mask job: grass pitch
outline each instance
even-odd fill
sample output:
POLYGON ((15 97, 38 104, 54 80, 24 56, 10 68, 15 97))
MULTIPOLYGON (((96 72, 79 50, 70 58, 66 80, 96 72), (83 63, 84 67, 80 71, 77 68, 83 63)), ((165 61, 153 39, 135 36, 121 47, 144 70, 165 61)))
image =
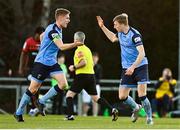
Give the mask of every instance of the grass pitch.
POLYGON ((64 116, 56 115, 48 115, 44 117, 40 116, 36 117, 31 117, 27 115, 24 116, 25 122, 21 122, 19 123, 14 119, 13 115, 0 115, 0 129, 27 129, 140 129, 138 128, 145 129, 180 129, 180 118, 164 118, 154 119, 154 125, 146 125, 145 122, 145 118, 139 118, 139 120, 135 123, 131 123, 130 118, 131 117, 119 117, 119 118, 116 122, 112 122, 110 117, 104 117, 100 116, 98 117, 94 117, 88 116, 90 117, 75 116, 75 120, 73 121, 64 121, 64 116))

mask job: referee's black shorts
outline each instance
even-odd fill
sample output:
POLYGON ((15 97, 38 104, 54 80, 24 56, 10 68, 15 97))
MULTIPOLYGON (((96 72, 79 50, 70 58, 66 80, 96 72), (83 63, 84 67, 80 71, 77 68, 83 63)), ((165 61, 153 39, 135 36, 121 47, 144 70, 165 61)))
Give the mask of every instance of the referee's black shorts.
POLYGON ((97 95, 96 85, 95 80, 95 75, 93 74, 79 74, 77 75, 76 75, 72 85, 70 89, 72 91, 76 93, 80 93, 82 90, 83 89, 90 95, 97 95))

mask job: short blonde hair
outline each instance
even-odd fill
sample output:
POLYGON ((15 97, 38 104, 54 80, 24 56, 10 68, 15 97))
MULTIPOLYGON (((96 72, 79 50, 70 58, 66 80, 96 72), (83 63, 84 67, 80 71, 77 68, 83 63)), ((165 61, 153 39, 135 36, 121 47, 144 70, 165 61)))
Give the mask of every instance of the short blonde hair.
POLYGON ((113 22, 116 21, 121 24, 128 25, 128 15, 125 13, 123 13, 114 17, 113 22))
POLYGON ((68 10, 63 8, 57 8, 55 12, 55 19, 56 19, 61 15, 66 15, 72 13, 68 10))

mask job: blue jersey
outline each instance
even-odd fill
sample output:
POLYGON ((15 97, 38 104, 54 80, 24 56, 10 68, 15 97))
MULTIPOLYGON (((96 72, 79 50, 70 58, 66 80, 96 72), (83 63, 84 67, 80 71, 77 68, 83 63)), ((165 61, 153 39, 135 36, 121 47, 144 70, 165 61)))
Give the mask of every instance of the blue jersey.
MULTIPOLYGON (((130 67, 136 60, 138 55, 139 54, 137 49, 136 47, 143 44, 142 40, 141 35, 138 31, 131 27, 130 28, 127 34, 126 34, 122 32, 118 32, 118 37, 121 49, 121 54, 122 68, 126 69, 130 67)), ((146 57, 144 57, 140 64, 137 66, 139 67, 143 65, 148 64, 148 61, 146 57)))
POLYGON ((44 33, 43 39, 42 39, 39 51, 36 57, 35 62, 39 62, 45 65, 50 66, 51 66, 57 63, 57 54, 59 50, 59 49, 55 43, 54 44, 54 40, 58 39, 62 39, 62 30, 54 23, 55 24, 50 24, 46 29, 44 33))

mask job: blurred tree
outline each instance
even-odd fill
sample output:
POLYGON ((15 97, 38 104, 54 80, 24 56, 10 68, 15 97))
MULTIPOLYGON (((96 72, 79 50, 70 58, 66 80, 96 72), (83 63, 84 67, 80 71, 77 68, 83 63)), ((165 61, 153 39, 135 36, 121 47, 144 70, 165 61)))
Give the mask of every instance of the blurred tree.
POLYGON ((2 37, 0 40, 1 47, 0 50, 0 57, 5 60, 7 66, 6 67, 7 69, 12 68, 14 76, 15 75, 18 67, 19 61, 19 56, 24 42, 27 37, 33 34, 35 27, 41 24, 41 17, 43 8, 43 4, 42 0, 31 0, 33 1, 25 0, 7 0, 5 1, 1 0, 0 3, 0 33, 2 37))
MULTIPOLYGON (((113 17, 118 14, 125 12, 129 15, 130 21, 130 25, 138 29, 142 33, 147 56, 149 59, 150 79, 157 79, 161 74, 161 72, 164 67, 168 67, 172 69, 177 79, 178 61, 178 0, 160 0, 156 1, 148 0, 127 0, 92 0, 88 1, 82 0, 51 0, 51 2, 49 22, 53 22, 54 18, 54 12, 57 7, 63 7, 68 9, 72 12, 71 15, 71 22, 67 29, 62 30, 64 34, 63 40, 66 42, 72 41, 74 32, 80 30, 85 32, 87 37, 86 44, 94 51, 99 52, 101 58, 100 63, 102 64, 104 72, 104 78, 119 78, 121 69, 120 64, 119 44, 110 44, 110 42, 104 35, 97 25, 95 17, 97 15, 101 15, 103 18, 105 23, 109 28, 115 32, 112 21, 113 17)), ((1 38, 0 42, 1 46, 0 51, 0 55, 7 64, 12 68, 16 69, 18 64, 20 51, 22 47, 24 41, 27 36, 32 34, 32 32, 35 26, 41 23, 42 12, 44 14, 43 4, 42 0, 5 0, 7 1, 0 0, 0 30, 1 38)), ((67 59, 67 64, 73 63, 72 62, 73 51, 66 51, 67 59)))

